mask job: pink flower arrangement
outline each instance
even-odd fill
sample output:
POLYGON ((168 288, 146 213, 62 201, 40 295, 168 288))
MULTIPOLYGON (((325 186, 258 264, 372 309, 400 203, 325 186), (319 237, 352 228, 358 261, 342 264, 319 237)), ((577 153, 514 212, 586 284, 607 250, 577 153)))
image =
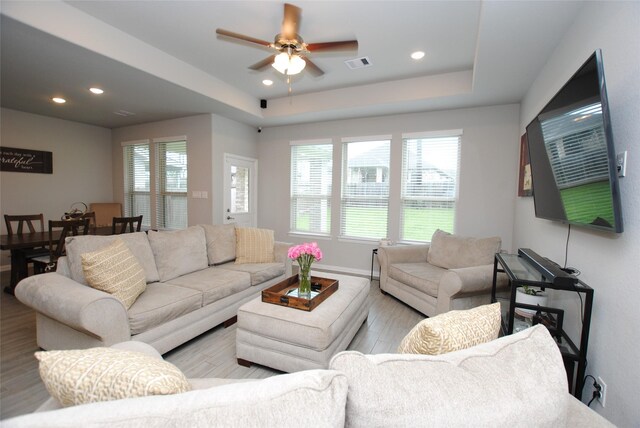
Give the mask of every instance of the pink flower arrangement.
MULTIPOLYGON (((311 243, 305 243, 288 248, 288 257, 293 260, 297 260, 302 269, 302 262, 308 262, 308 266, 315 260, 320 261, 323 256, 322 252, 315 241, 311 243)), ((303 264, 307 265, 307 263, 303 264)))
POLYGON ((304 298, 309 299, 311 295, 311 283, 310 274, 311 264, 316 260, 320 261, 323 256, 322 252, 316 242, 306 243, 298 245, 289 248, 288 253, 289 258, 298 262, 300 269, 298 281, 298 296, 304 298))

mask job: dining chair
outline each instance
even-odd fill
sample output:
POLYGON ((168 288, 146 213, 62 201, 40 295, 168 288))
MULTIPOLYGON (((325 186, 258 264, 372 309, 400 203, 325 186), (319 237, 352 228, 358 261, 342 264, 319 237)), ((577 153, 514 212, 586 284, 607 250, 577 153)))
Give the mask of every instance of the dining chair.
POLYGON ((89 227, 93 229, 97 228, 96 213, 92 211, 91 211, 81 214, 83 215, 79 218, 89 218, 90 222, 89 223, 89 227))
POLYGON ((90 203, 89 210, 90 212, 94 212, 96 215, 96 227, 107 227, 112 225, 112 217, 122 217, 122 204, 115 202, 110 202, 108 203, 90 203))
POLYGON ((44 256, 34 257, 30 259, 34 264, 34 273, 39 273, 55 271, 58 258, 65 255, 65 241, 68 236, 87 235, 89 231, 90 217, 67 220, 49 220, 49 254, 44 256), (57 236, 58 229, 61 229, 60 234, 57 236))
POLYGON ((112 222, 112 235, 127 233, 139 232, 141 229, 143 215, 138 216, 128 217, 113 217, 112 222))
MULTIPOLYGON (((5 222, 8 236, 21 235, 29 233, 44 232, 44 217, 41 212, 40 214, 24 215, 4 215, 5 222)), ((38 247, 36 248, 28 248, 12 250, 12 257, 17 257, 22 260, 26 260, 26 263, 20 263, 22 266, 18 269, 11 269, 11 283, 14 287, 18 281, 28 276, 28 270, 29 258, 42 256, 50 253, 47 247, 38 247)))

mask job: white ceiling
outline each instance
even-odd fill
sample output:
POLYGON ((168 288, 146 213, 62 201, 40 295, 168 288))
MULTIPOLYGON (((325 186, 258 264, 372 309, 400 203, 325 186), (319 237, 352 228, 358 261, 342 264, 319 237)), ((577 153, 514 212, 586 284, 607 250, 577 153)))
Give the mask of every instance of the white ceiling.
POLYGON ((582 2, 539 1, 295 1, 302 10, 300 33, 307 43, 358 39, 358 53, 317 54, 310 57, 326 74, 316 78, 305 72, 292 79, 290 96, 285 78, 272 68, 259 73, 246 68, 271 54, 267 50, 244 43, 231 42, 216 37, 216 27, 270 41, 280 31, 284 3, 269 1, 80 1, 24 2, 3 0, 1 4, 1 106, 111 128, 202 113, 214 113, 257 126, 264 126, 450 108, 519 102, 581 6, 582 2), (343 61, 366 55, 374 66, 351 71, 343 61), (101 86, 106 92, 100 98, 87 93, 88 86, 101 86), (416 62, 408 56, 417 49, 427 52, 425 58, 416 62), (48 100, 58 94, 69 101, 63 106, 53 104, 48 100), (112 113, 121 109, 136 113, 126 118, 112 113), (268 109, 259 109, 259 99, 268 99, 268 109), (276 82, 270 88, 261 84, 265 77, 276 82))

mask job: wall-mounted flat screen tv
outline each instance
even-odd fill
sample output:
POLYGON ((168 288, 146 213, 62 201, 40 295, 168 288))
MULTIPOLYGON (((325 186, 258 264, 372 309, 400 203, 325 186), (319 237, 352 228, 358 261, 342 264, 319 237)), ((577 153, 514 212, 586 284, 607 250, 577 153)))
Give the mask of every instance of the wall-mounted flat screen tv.
POLYGON ((570 79, 527 127, 527 137, 529 150, 534 201, 536 217, 619 233, 623 232, 623 226, 615 150, 608 106, 601 50, 597 50, 570 79))

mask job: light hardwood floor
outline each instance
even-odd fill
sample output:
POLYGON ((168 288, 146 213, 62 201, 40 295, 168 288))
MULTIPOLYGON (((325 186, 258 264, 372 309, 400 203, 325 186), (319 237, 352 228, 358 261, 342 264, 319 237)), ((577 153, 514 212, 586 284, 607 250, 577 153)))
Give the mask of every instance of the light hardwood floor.
MULTIPOLYGON (((38 350, 35 337, 35 313, 7 293, 0 292, 0 385, 0 420, 31 412, 47 399, 48 395, 39 377, 36 361, 32 354, 38 350)), ((267 367, 255 366, 247 368, 237 364, 235 354, 236 324, 226 328, 219 326, 164 355, 164 358, 177 366, 190 378, 207 377, 230 378, 265 378, 280 373, 267 367)), ((369 297, 370 309, 369 316, 358 332, 348 349, 355 350, 365 353, 381 353, 394 352, 402 338, 415 324, 424 319, 423 315, 390 296, 385 296, 380 292, 378 281, 374 280, 371 284, 371 289, 369 297)), ((2 288, 9 278, 8 272, 2 272, 0 277, 2 288)))

